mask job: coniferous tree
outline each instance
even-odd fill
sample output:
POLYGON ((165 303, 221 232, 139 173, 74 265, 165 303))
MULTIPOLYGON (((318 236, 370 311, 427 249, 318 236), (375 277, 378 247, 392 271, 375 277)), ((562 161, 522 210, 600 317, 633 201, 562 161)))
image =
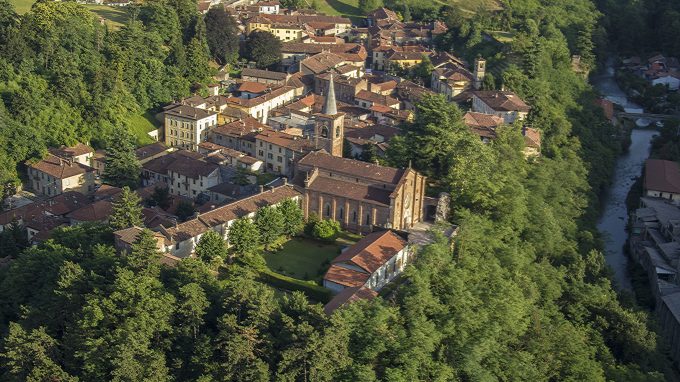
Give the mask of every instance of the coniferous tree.
POLYGON ((3 361, 5 372, 2 376, 2 380, 10 382, 29 381, 47 381, 74 382, 78 380, 64 371, 59 365, 59 359, 57 359, 58 347, 58 342, 48 335, 44 327, 27 331, 17 323, 10 323, 8 336, 4 339, 0 357, 3 361))
POLYGON ((130 253, 126 255, 126 259, 127 267, 137 274, 141 274, 153 276, 157 275, 160 269, 160 254, 157 241, 151 230, 143 229, 139 234, 132 246, 130 253))
POLYGON ((107 183, 117 187, 122 187, 126 186, 133 189, 138 186, 140 177, 141 167, 134 150, 135 148, 133 136, 126 132, 119 132, 111 137, 110 143, 107 148, 106 159, 106 163, 103 175, 103 179, 107 183))
POLYGON ((118 230, 135 226, 143 226, 143 219, 141 202, 141 198, 129 188, 125 186, 119 196, 118 199, 113 202, 113 209, 110 217, 109 218, 109 224, 114 230, 118 230))

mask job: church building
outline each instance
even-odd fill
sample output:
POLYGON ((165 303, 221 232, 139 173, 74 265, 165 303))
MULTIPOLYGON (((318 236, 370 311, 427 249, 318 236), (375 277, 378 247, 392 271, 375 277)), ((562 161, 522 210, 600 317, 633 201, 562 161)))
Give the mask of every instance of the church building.
POLYGON ((344 229, 360 233, 372 232, 375 227, 389 228, 399 230, 407 230, 417 223, 423 221, 423 210, 425 183, 426 178, 411 168, 402 169, 387 167, 351 159, 336 157, 322 149, 308 154, 297 162, 295 175, 293 182, 303 195, 303 209, 306 219, 313 213, 324 219, 332 219, 338 221, 344 229))

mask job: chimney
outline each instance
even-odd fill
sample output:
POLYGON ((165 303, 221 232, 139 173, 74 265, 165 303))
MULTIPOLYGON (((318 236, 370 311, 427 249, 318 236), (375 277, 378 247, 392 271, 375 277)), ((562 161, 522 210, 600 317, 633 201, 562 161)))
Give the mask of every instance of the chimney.
POLYGON ((264 191, 264 187, 265 186, 261 185, 259 187, 259 193, 263 193, 264 191))

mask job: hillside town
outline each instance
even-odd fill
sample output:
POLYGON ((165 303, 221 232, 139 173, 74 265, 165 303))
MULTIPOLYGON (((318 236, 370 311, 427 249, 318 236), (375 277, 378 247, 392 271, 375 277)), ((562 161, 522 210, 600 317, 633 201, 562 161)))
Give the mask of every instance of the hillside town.
MULTIPOLYGON (((380 164, 392 138, 401 134, 400 125, 413 120, 416 103, 427 94, 440 94, 467 111, 463 119, 471 131, 487 144, 496 138, 496 129, 503 125, 517 125, 525 139, 525 157, 531 161, 541 155, 541 133, 524 123, 531 107, 510 90, 485 90, 482 86, 486 72, 486 61, 480 56, 471 64, 449 53, 434 51, 433 38, 447 30, 443 23, 401 22, 395 13, 382 7, 367 15, 366 27, 355 27, 348 18, 312 12, 283 9, 276 0, 231 8, 244 36, 255 31, 267 31, 282 41, 280 62, 275 71, 244 67, 237 78, 218 77, 206 96, 198 94, 166 105, 160 115, 163 126, 150 134, 158 141, 135 150, 136 159, 141 165, 141 182, 135 192, 142 200, 149 200, 161 188, 169 197, 165 208, 145 202, 143 227, 128 227, 114 233, 118 250, 129 250, 144 227, 153 230, 164 263, 171 265, 192 256, 203 234, 214 230, 229 244, 229 229, 238 218, 253 217, 259 209, 293 199, 301 208, 305 221, 313 217, 338 222, 342 230, 366 236, 343 251, 326 272, 322 284, 337 296, 327 305, 329 313, 346 302, 375 296, 380 289, 402 271, 434 222, 445 221, 450 209, 448 194, 430 195, 427 178, 413 169, 388 167, 380 164), (424 59, 433 63, 429 88, 394 74, 420 64, 424 59), (177 212, 189 205, 189 216, 177 212)), ((56 228, 88 222, 107 222, 123 190, 101 182, 109 160, 107 151, 93 149, 84 142, 71 147, 52 148, 44 158, 26 163, 28 176, 23 197, 16 205, 0 213, 0 231, 17 224, 26 228, 27 240, 32 244, 43 242, 56 228)))

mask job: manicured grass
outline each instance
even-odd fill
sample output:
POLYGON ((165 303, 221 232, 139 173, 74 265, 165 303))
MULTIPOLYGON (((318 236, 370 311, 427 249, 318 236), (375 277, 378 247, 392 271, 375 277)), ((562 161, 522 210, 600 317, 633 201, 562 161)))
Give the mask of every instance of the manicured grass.
POLYGON ((284 244, 279 251, 273 252, 265 252, 263 255, 268 267, 273 271, 295 278, 303 280, 319 280, 327 269, 331 260, 338 256, 341 248, 341 244, 327 244, 303 238, 293 238, 284 244))
POLYGON ((18 14, 23 14, 28 12, 31 8, 35 0, 10 0, 10 3, 14 6, 15 10, 18 14))
POLYGON ((329 266, 330 261, 339 255, 342 248, 353 244, 362 239, 360 235, 347 232, 342 232, 335 243, 326 243, 304 238, 294 238, 282 244, 279 250, 271 252, 264 252, 264 257, 268 267, 272 270, 292 277, 304 280, 320 280, 323 274, 329 266))
POLYGON ((147 134, 150 132, 158 128, 158 127, 155 123, 154 117, 148 112, 142 115, 134 115, 129 118, 130 127, 137 140, 138 145, 142 146, 143 145, 152 143, 155 141, 147 134))
POLYGON ((84 6, 97 15, 103 18, 110 29, 115 30, 119 29, 127 23, 129 15, 126 8, 122 7, 112 7, 104 5, 86 4, 84 6))

